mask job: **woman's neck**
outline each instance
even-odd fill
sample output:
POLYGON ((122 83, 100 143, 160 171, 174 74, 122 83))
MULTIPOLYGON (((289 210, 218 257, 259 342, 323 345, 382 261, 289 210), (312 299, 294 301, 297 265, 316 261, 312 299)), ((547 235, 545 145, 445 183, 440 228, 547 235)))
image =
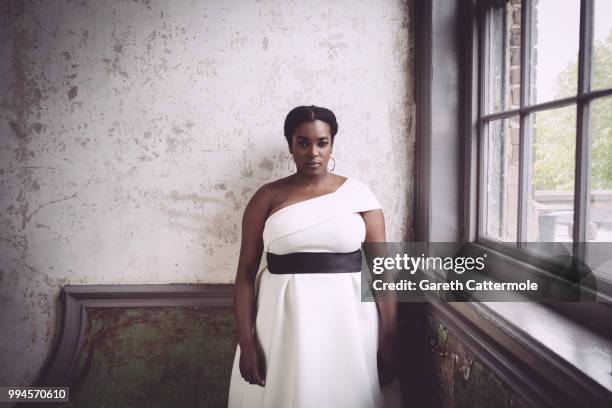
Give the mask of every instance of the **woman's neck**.
POLYGON ((328 180, 330 176, 330 172, 326 171, 319 175, 311 175, 296 173, 292 176, 295 183, 302 186, 308 186, 317 187, 328 180))

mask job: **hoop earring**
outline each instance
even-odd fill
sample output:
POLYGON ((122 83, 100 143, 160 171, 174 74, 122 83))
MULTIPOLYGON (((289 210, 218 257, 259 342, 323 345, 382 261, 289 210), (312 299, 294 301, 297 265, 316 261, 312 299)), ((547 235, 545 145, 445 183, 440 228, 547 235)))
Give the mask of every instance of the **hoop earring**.
POLYGON ((290 154, 287 159, 287 168, 290 173, 295 173, 296 169, 296 165, 292 155, 290 154), (293 163, 293 165, 290 164, 293 163))
POLYGON ((335 168, 336 162, 334 158, 330 156, 330 160, 333 160, 333 166, 330 170, 329 168, 328 166, 328 171, 332 172, 335 168))

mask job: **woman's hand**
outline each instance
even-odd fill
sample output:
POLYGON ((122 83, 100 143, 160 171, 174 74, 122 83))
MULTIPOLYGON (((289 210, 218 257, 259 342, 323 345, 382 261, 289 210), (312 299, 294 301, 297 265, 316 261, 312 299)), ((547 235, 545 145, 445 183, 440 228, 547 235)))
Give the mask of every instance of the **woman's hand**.
POLYGON ((239 365, 241 375, 245 380, 251 384, 256 384, 263 387, 265 384, 265 360, 263 351, 256 340, 252 341, 240 346, 241 351, 239 365))
POLYGON ((397 375, 397 353, 396 355, 397 347, 397 335, 395 330, 381 335, 379 341, 379 346, 377 355, 379 379, 379 384, 382 386, 389 384, 397 375))

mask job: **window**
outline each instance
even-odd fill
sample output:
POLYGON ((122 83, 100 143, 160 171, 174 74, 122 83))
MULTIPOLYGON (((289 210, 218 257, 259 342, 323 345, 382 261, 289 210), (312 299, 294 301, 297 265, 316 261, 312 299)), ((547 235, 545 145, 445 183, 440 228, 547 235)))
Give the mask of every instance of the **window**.
MULTIPOLYGON (((479 171, 478 242, 518 249, 526 242, 567 242, 569 247, 578 242, 612 242, 612 2, 605 0, 487 0, 482 10, 480 29, 479 79, 480 83, 478 128, 479 148, 479 171)), ((606 266, 607 278, 612 281, 612 272, 606 266)))

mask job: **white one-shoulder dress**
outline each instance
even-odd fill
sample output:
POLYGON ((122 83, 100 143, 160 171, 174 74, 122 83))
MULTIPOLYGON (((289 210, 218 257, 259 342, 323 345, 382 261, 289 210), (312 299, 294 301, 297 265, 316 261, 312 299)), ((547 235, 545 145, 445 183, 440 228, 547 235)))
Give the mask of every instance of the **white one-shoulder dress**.
MULTIPOLYGON (((383 399, 378 380, 377 353, 379 319, 375 302, 361 302, 361 272, 357 270, 351 273, 272 274, 264 266, 256 277, 256 331, 265 356, 266 372, 265 386, 251 385, 241 377, 239 368, 240 348, 237 347, 232 370, 228 404, 230 408, 338 408, 383 407, 383 399)), ((278 255, 296 252, 351 252, 359 249, 365 238, 365 224, 359 213, 380 208, 378 200, 364 183, 349 177, 336 191, 284 207, 270 215, 266 221, 263 233, 264 250, 278 255)))

